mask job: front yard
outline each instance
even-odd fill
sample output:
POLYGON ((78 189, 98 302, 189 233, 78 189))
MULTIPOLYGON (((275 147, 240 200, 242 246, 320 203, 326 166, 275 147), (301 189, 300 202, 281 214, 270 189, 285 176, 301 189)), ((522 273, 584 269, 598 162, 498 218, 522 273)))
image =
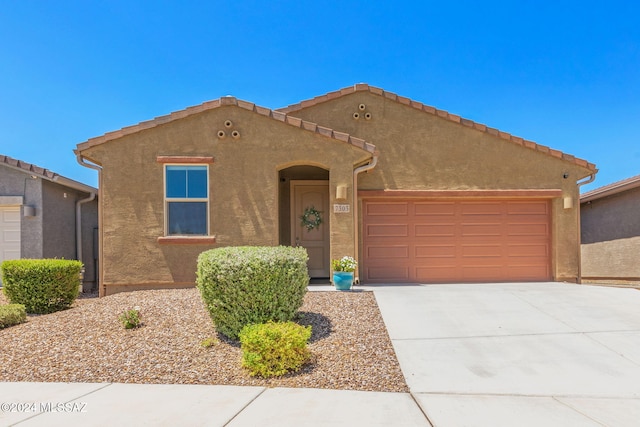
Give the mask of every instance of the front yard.
MULTIPOLYGON (((222 338, 209 348, 201 345, 206 338, 218 338, 198 292, 194 289, 156 290, 124 293, 102 298, 77 299, 71 309, 43 316, 30 316, 27 323, 0 330, 0 381, 87 382, 253 385, 273 387, 298 387, 400 392, 408 391, 372 292, 307 292, 297 320, 300 324, 313 326, 313 333, 309 346, 313 360, 296 373, 277 378, 265 379, 250 377, 240 366, 241 351, 237 343, 222 338), (121 312, 139 306, 143 326, 126 331, 118 319, 121 312)), ((7 302, 0 291, 0 305, 7 302)))

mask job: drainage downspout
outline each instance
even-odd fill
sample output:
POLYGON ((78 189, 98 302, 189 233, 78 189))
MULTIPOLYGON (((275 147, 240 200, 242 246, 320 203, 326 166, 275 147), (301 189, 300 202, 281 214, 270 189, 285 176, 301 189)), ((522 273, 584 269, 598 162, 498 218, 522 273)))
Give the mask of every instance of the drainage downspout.
MULTIPOLYGON (((377 166, 378 158, 377 150, 369 163, 354 169, 353 176, 353 212, 354 234, 354 257, 359 264, 359 236, 358 213, 358 206, 359 204, 357 191, 358 185, 358 176, 360 173, 369 171, 377 166)), ((359 285, 359 267, 357 267, 357 273, 354 279, 355 283, 359 285)))
MULTIPOLYGON (((76 236, 77 240, 76 242, 78 259, 82 262, 83 253, 82 248, 81 214, 81 205, 94 200, 96 196, 96 193, 91 193, 89 197, 76 202, 76 236)), ((101 185, 101 174, 102 168, 96 164, 90 163, 79 153, 76 152, 76 161, 82 166, 98 171, 98 192, 100 191, 101 185)), ((99 237, 99 246, 98 265, 94 266, 96 270, 102 265, 102 239, 99 237)), ((100 285, 102 283, 101 268, 97 277, 97 281, 96 285, 99 291, 99 296, 104 296, 104 293, 100 285)), ((100 230, 102 224, 100 203, 98 205, 98 226, 100 230)))
POLYGON ((82 237, 82 221, 81 206, 86 203, 93 201, 96 197, 96 193, 91 193, 89 197, 77 201, 76 204, 76 249, 77 257, 79 261, 83 262, 82 237))
MULTIPOLYGON (((579 250, 578 255, 578 272, 577 283, 580 284, 582 283, 582 267, 581 244, 581 223, 580 206, 580 202, 578 199, 578 212, 577 219, 578 241, 578 246, 579 250)), ((577 184, 578 190, 579 190, 581 186, 588 184, 594 181, 597 170, 590 175, 583 181, 578 181, 577 184)), ((580 191, 578 191, 578 197, 580 196, 580 191)))

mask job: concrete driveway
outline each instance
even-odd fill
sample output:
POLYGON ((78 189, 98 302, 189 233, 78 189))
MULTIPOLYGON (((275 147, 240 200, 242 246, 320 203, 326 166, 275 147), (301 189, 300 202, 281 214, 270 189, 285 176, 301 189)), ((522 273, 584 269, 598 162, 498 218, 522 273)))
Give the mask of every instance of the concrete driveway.
POLYGON ((411 392, 434 426, 640 426, 640 294, 639 290, 551 283, 487 284, 371 287, 374 291, 391 339, 411 392))

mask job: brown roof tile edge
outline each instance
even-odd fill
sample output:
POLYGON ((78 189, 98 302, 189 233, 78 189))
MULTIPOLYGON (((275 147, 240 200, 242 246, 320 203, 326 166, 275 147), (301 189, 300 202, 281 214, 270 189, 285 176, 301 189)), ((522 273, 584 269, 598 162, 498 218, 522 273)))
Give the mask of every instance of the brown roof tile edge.
POLYGON ((606 185, 584 193, 580 197, 581 204, 582 203, 598 199, 604 197, 612 195, 635 188, 640 187, 640 174, 635 176, 611 183, 606 185))
POLYGON ((45 168, 20 160, 4 155, 0 155, 0 165, 4 164, 14 169, 20 170, 31 175, 43 178, 56 183, 90 193, 99 191, 96 188, 63 176, 45 168))
POLYGON ((228 96, 178 111, 114 131, 106 133, 101 136, 95 137, 77 145, 77 150, 82 150, 128 135, 151 128, 198 113, 223 106, 235 106, 284 123, 291 126, 315 133, 349 144, 373 154, 376 150, 374 145, 354 136, 325 127, 288 115, 282 111, 274 110, 228 96))
POLYGON ((337 97, 335 94, 342 96, 360 92, 367 91, 413 108, 474 129, 549 155, 556 158, 573 163, 590 170, 596 172, 596 165, 562 152, 513 135, 461 117, 407 98, 364 83, 358 83, 358 84, 306 100, 276 110, 289 114, 327 101, 337 97))
POLYGON ((60 175, 54 172, 44 168, 16 159, 4 155, 0 155, 0 164, 4 164, 18 168, 23 170, 26 172, 49 179, 52 179, 60 175))

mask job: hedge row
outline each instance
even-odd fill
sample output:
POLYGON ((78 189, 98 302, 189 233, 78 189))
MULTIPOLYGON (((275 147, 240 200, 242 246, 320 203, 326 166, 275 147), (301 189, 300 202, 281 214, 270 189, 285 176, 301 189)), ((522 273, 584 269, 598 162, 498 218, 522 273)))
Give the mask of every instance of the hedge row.
POLYGON ((55 312, 69 307, 78 296, 81 282, 80 276, 82 265, 81 261, 54 259, 20 259, 4 261, 0 267, 0 271, 2 275, 3 290, 10 303, 23 304, 28 313, 43 314, 55 312))

